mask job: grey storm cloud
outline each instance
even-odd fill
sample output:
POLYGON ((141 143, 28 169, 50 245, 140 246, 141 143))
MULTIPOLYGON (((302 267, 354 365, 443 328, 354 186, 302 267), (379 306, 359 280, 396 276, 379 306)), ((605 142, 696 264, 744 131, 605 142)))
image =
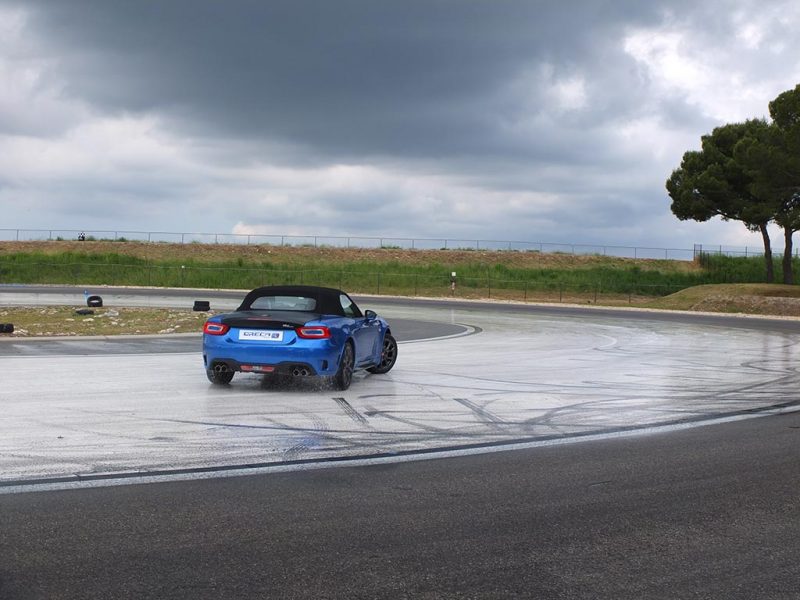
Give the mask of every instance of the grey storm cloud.
POLYGON ((242 0, 215 2, 187 0, 157 2, 83 1, 34 1, 33 26, 57 57, 67 82, 66 91, 108 111, 157 111, 169 114, 176 123, 209 135, 261 138, 303 147, 306 153, 354 159, 364 156, 433 157, 518 154, 547 157, 564 149, 514 137, 512 128, 520 112, 544 108, 548 101, 535 86, 515 91, 507 83, 536 70, 544 60, 564 78, 579 68, 589 75, 593 105, 576 129, 592 128, 592 113, 626 112, 638 102, 631 82, 633 61, 621 62, 616 42, 624 33, 624 27, 655 22, 663 15, 657 3, 627 2, 435 1, 369 2, 365 1, 273 2, 242 0))

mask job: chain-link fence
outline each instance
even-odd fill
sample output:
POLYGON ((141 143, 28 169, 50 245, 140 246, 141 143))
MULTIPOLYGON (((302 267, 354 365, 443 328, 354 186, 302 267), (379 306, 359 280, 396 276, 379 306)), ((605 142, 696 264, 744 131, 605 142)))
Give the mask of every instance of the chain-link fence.
POLYGON ((754 256, 763 254, 763 248, 695 244, 692 249, 542 242, 502 240, 344 236, 304 235, 257 235, 210 233, 121 231, 95 231, 28 229, 0 229, 0 241, 34 241, 79 240, 136 241, 154 243, 177 243, 186 244, 197 243, 289 246, 353 248, 389 248, 419 250, 476 250, 560 253, 579 255, 596 255, 629 258, 679 260, 693 260, 699 253, 721 254, 731 256, 754 256))

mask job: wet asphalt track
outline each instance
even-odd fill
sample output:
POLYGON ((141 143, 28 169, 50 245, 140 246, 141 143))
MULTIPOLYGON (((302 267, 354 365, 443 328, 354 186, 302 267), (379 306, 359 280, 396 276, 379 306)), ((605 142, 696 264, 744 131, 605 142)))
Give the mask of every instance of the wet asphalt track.
MULTIPOLYGON (((644 436, 431 461, 235 478, 0 496, 0 598, 228 598, 232 597, 361 598, 394 597, 461 598, 797 598, 800 587, 799 550, 800 419, 796 412, 775 416, 644 436)), ((784 355, 795 342, 796 322, 734 321, 742 331, 779 331, 784 355)), ((773 403, 795 403, 796 386, 781 389, 771 380, 773 403)), ((730 325, 723 319, 709 317, 712 330, 730 325)), ((599 315, 582 312, 574 319, 588 323, 599 315)), ((782 365, 784 377, 794 367, 782 365)))

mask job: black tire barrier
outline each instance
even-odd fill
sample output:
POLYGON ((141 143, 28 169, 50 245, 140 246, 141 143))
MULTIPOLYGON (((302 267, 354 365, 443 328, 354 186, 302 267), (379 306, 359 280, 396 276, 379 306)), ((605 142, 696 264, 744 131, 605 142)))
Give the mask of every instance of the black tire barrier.
POLYGON ((6 324, 0 324, 0 333, 13 333, 14 331, 14 325, 9 323, 4 323, 6 324))
POLYGON ((103 301, 101 297, 97 295, 92 295, 87 298, 87 306, 92 307, 103 307, 103 301))
POLYGON ((210 310, 210 301, 195 300, 193 306, 193 311, 206 312, 210 310))
POLYGON ((91 315, 95 314, 95 311, 87 308, 76 309, 76 314, 83 316, 91 315))

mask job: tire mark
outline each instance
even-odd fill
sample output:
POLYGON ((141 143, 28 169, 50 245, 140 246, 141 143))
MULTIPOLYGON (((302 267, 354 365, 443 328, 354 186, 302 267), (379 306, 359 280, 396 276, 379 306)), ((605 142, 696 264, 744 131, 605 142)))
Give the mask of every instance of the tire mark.
POLYGON ((345 398, 339 397, 334 397, 333 399, 344 411, 350 418, 359 423, 366 425, 368 422, 366 418, 354 408, 352 406, 345 398))
POLYGON ((505 430, 505 426, 507 423, 501 418, 475 403, 464 398, 454 398, 453 400, 458 403, 467 408, 475 414, 483 424, 487 425, 496 430, 505 430))
MULTIPOLYGON (((449 430, 424 423, 421 423, 411 419, 400 417, 392 412, 377 410, 368 406, 368 410, 364 413, 369 417, 373 417, 377 416, 396 422, 413 427, 429 434, 450 434, 449 430)), ((420 432, 414 435, 422 435, 420 432)))

